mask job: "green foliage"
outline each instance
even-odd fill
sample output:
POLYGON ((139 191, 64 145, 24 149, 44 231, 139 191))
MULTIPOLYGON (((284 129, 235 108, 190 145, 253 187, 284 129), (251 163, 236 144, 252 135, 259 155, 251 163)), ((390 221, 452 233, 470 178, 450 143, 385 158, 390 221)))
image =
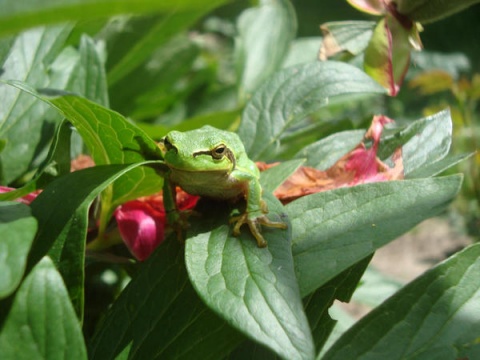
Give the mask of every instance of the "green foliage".
POLYGON ((28 359, 37 358, 60 359, 87 359, 86 350, 81 328, 72 306, 61 277, 51 260, 47 256, 36 265, 25 279, 16 293, 10 310, 4 322, 0 336, 0 355, 2 359, 28 359))
MULTIPOLYGON (((386 129, 377 154, 386 164, 393 162, 392 154, 401 147, 406 179, 349 186, 307 195, 284 206, 271 194, 302 165, 325 170, 360 144, 368 118, 386 108, 385 89, 351 63, 316 60, 320 38, 295 39, 298 18, 290 1, 263 1, 257 6, 241 10, 228 6, 215 12, 216 17, 204 18, 225 1, 127 2, 126 1, 69 1, 61 3, 54 1, 14 3, 3 1, 0 23, 0 47, 1 80, 0 87, 0 185, 18 188, 0 197, 0 358, 157 359, 282 358, 287 359, 354 358, 453 358, 478 356, 480 266, 478 245, 463 250, 403 288, 394 283, 395 294, 342 334, 344 324, 330 316, 334 300, 350 301, 375 251, 424 220, 445 211, 459 191, 462 175, 437 176, 470 155, 452 154, 452 122, 449 110, 386 129), (189 220, 184 244, 169 235, 145 262, 135 262, 126 250, 113 215, 121 204, 156 193, 162 188, 165 170, 157 140, 170 130, 188 130, 208 124, 238 132, 251 159, 261 161, 287 159, 262 173, 261 182, 271 219, 288 223, 288 230, 262 228, 269 247, 260 249, 246 227, 234 238, 228 216, 237 213, 242 204, 200 200, 189 220), (70 173, 70 161, 80 153, 88 153, 96 165, 70 173), (10 201, 39 189, 43 191, 28 205, 10 201), (236 20, 220 18, 231 9, 236 20)), ((329 30, 345 40, 345 50, 355 55, 364 51, 373 28, 372 22, 355 22, 353 30, 331 22, 329 30)))
POLYGON ((25 269, 27 256, 34 238, 37 228, 37 220, 31 215, 31 211, 27 205, 11 202, 2 202, 0 205, 0 228, 3 235, 0 241, 0 246, 3 254, 0 264, 0 269, 2 275, 0 285, 0 298, 4 298, 12 293, 20 283, 25 269))

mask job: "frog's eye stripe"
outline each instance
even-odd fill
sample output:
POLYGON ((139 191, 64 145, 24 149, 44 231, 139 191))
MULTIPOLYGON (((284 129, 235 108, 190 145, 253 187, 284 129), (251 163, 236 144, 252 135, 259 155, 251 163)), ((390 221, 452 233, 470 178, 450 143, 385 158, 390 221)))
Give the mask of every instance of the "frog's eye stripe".
POLYGON ((227 158, 231 161, 232 165, 232 170, 234 170, 236 166, 236 161, 235 156, 231 150, 229 148, 225 147, 224 153, 227 158))
POLYGON ((230 161, 232 164, 232 170, 235 169, 236 165, 236 161, 235 156, 231 150, 225 145, 224 144, 220 144, 211 150, 195 152, 192 157, 195 157, 199 155, 209 155, 214 159, 219 160, 223 158, 223 157, 227 157, 230 161))

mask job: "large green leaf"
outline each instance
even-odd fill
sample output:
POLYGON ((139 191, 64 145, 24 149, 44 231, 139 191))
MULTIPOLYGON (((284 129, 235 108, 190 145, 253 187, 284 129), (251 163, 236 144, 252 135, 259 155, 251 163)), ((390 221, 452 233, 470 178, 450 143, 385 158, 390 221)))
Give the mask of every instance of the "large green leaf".
POLYGON ((61 272, 70 294, 71 299, 80 318, 82 317, 83 307, 84 259, 89 207, 93 200, 110 184, 126 173, 145 163, 137 163, 132 165, 120 165, 98 166, 74 172, 61 177, 47 186, 31 204, 32 212, 38 221, 38 231, 29 258, 29 268, 33 267, 45 254, 49 253, 61 272))
POLYGON ((299 121, 315 110, 328 104, 331 97, 339 95, 358 93, 384 93, 383 89, 362 71, 350 65, 338 62, 318 62, 292 67, 278 72, 257 90, 245 108, 238 132, 250 157, 255 160, 267 160, 275 157, 279 148, 278 144, 299 121))
POLYGON ((446 208, 457 193, 462 181, 462 176, 455 175, 448 177, 374 183, 319 193, 304 197, 289 204, 286 208, 292 223, 293 232, 292 243, 296 272, 299 282, 302 295, 307 295, 350 266, 373 252, 378 248, 410 229, 423 220, 437 214, 446 208))
POLYGON ((224 0, 204 1, 192 0, 159 1, 151 0, 136 2, 121 0, 69 0, 60 2, 55 0, 47 0, 39 2, 34 0, 27 0, 19 2, 14 2, 7 0, 0 0, 0 7, 2 11, 0 14, 0 36, 10 33, 15 33, 27 28, 38 26, 44 24, 51 24, 69 21, 88 20, 122 14, 128 13, 137 14, 157 12, 163 12, 172 13, 190 11, 201 11, 206 7, 212 8, 224 2, 224 0))
POLYGON ((327 353, 323 359, 344 359, 348 358, 361 359, 455 359, 465 358, 474 359, 480 356, 480 266, 480 244, 476 244, 455 255, 424 274, 401 290, 362 319, 339 339, 327 353))
MULTIPOLYGON (((290 232, 285 230, 262 231, 268 243, 268 248, 259 248, 247 230, 238 238, 233 237, 228 224, 227 212, 223 211, 215 216, 210 216, 197 227, 192 227, 193 235, 187 239, 185 254, 187 269, 193 285, 202 299, 206 302, 208 306, 229 322, 233 326, 255 341, 265 345, 284 358, 312 359, 314 352, 314 348, 309 326, 305 316, 294 272, 289 239, 290 232)), ((282 214, 282 206, 272 198, 268 197, 270 214, 282 214)))
POLYGON ((87 359, 86 351, 80 324, 73 309, 61 277, 50 259, 46 257, 40 262, 35 267, 23 282, 15 296, 11 309, 6 319, 0 334, 0 358, 4 360, 35 359, 87 359))
MULTIPOLYGON (((7 141, 0 155, 0 181, 5 184, 10 183, 25 173, 30 167, 34 160, 44 148, 53 135, 55 125, 61 118, 46 104, 31 96, 11 87, 0 84, 0 98, 2 102, 0 109, 0 139, 7 141)), ((70 30, 68 26, 33 30, 19 35, 15 40, 4 63, 1 78, 8 80, 12 79, 24 81, 37 88, 52 87, 59 89, 65 89, 70 81, 77 59, 70 53, 64 53, 57 62, 60 50, 70 30)))
POLYGON ((261 0, 259 6, 245 10, 238 19, 238 35, 236 42, 237 61, 240 72, 239 76, 241 96, 246 99, 271 75, 280 68, 289 49, 290 43, 295 36, 297 27, 295 11, 289 0, 261 0))
MULTIPOLYGON (((17 82, 9 82, 9 83, 46 102, 56 109, 75 126, 89 150, 96 165, 137 163, 149 159, 160 159, 162 155, 155 142, 141 130, 118 113, 86 99, 82 97, 54 92, 44 92, 40 94, 25 84, 17 82)), ((132 171, 114 184, 111 199, 103 198, 107 206, 112 207, 128 200, 153 193, 161 189, 162 179, 153 168, 139 168, 132 171)))
POLYGON ((31 214, 30 208, 24 204, 13 202, 0 202, 0 233, 2 234, 0 238, 0 299, 10 295, 16 288, 19 284, 23 276, 26 266, 27 256, 36 233, 37 227, 37 222, 31 214))
POLYGON ((141 267, 135 276, 112 306, 96 333, 89 347, 90 360, 102 360, 115 359, 121 354, 131 359, 221 359, 242 341, 243 337, 206 307, 196 294, 190 283, 185 268, 183 246, 172 236, 164 242, 141 267))
MULTIPOLYGON (((1 77, 8 80, 20 80, 24 81, 34 88, 45 88, 66 89, 85 96, 90 99, 108 105, 108 96, 106 88, 106 79, 102 63, 94 44, 88 37, 84 36, 81 40, 79 50, 69 47, 59 51, 70 31, 70 27, 60 27, 48 29, 40 29, 22 34, 16 40, 5 65, 6 73, 1 77)), ((5 106, 0 111, 0 118, 4 118, 0 124, 0 138, 7 139, 7 146, 1 158, 4 182, 8 183, 16 179, 28 170, 37 169, 44 159, 47 147, 53 136, 56 126, 61 118, 55 111, 36 98, 8 86, 0 86, 0 97, 5 99, 5 106)))

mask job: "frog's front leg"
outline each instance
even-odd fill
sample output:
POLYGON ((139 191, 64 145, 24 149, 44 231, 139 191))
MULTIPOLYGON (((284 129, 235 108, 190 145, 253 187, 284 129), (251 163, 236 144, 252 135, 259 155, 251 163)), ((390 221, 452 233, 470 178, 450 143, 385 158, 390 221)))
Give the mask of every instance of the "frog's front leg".
POLYGON ((282 222, 275 222, 268 219, 266 215, 268 212, 267 204, 262 200, 262 189, 258 179, 254 178, 249 181, 247 191, 245 196, 246 200, 246 209, 245 213, 231 218, 229 221, 235 223, 233 230, 233 235, 237 237, 240 233, 240 228, 243 224, 247 224, 252 234, 255 238, 259 247, 266 247, 267 243, 261 232, 261 225, 275 228, 284 229, 288 228, 286 224, 282 222))
POLYGON ((176 185, 170 181, 168 174, 164 177, 163 194, 163 198, 164 206, 168 223, 171 227, 176 233, 179 240, 183 242, 184 240, 184 230, 188 225, 187 214, 186 214, 178 209, 176 198, 176 185))

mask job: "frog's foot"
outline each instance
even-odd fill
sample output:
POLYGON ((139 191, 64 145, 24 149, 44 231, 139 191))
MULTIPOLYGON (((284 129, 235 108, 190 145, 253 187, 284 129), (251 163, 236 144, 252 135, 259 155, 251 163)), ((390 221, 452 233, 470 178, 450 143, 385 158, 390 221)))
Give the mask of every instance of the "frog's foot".
POLYGON ((274 228, 284 229, 288 228, 286 224, 281 222, 274 222, 268 219, 267 216, 263 215, 256 217, 248 217, 249 213, 244 213, 244 214, 230 218, 230 223, 235 223, 233 230, 233 235, 237 237, 240 233, 240 228, 243 224, 247 224, 252 234, 255 238, 257 242, 258 247, 266 247, 267 243, 261 233, 261 225, 274 228))

